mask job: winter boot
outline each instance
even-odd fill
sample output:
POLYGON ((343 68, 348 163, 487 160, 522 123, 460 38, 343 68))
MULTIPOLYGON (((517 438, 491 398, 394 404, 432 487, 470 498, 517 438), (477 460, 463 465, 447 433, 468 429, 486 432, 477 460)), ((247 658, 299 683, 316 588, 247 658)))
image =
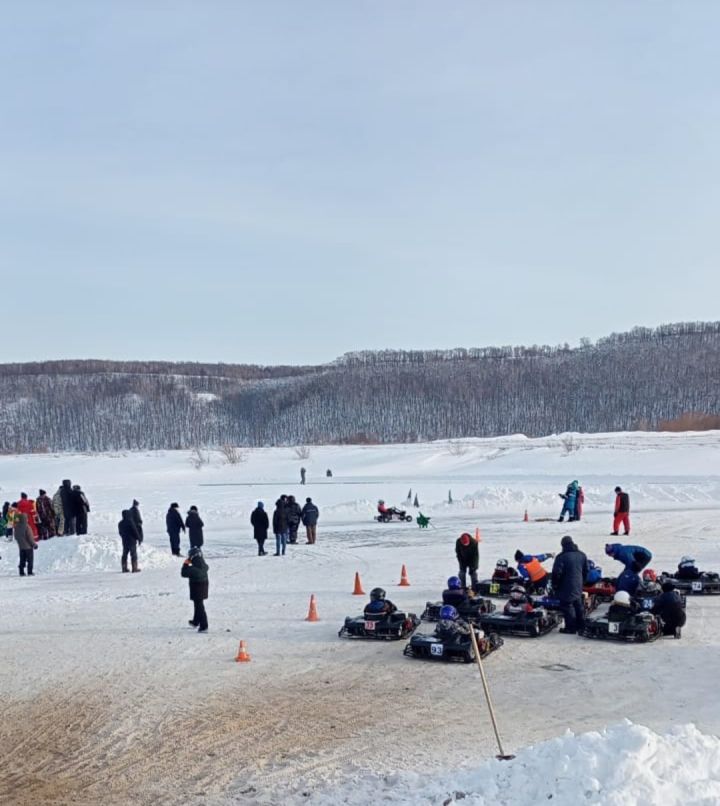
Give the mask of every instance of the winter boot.
POLYGON ((136 561, 132 561, 132 573, 140 572, 141 570, 138 566, 136 561))
POLYGON ((20 568, 19 571, 19 575, 21 576, 25 576, 25 572, 24 569, 20 568))
POLYGON ((121 568, 123 573, 127 573, 129 570, 127 564, 127 560, 123 560, 122 562, 121 560, 121 568))

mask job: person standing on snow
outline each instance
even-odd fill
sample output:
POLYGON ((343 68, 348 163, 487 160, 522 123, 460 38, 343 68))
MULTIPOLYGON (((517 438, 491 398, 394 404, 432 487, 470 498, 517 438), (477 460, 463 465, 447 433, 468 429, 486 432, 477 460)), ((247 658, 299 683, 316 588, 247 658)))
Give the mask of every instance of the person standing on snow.
POLYGON ((32 533, 33 539, 37 540, 38 536, 37 526, 35 522, 36 514, 36 509, 35 502, 27 497, 27 493, 21 492, 20 500, 17 503, 17 511, 22 514, 26 515, 28 525, 32 533))
POLYGON ((288 525, 289 542, 292 544, 297 544, 297 534, 301 519, 302 510, 293 495, 288 495, 286 503, 286 514, 288 525))
POLYGON ((136 573, 141 570, 138 565, 137 550, 137 546, 142 543, 143 537, 138 531, 135 521, 130 510, 123 510, 121 520, 118 524, 118 532, 122 540, 123 550, 121 560, 121 569, 124 574, 129 571, 127 561, 129 556, 131 560, 132 573, 136 573))
POLYGON ((301 481, 301 485, 305 485, 306 481, 306 470, 303 466, 300 470, 301 481))
POLYGON ((62 486, 59 486, 52 499, 52 508, 55 514, 55 533, 59 536, 63 536, 65 532, 65 521, 63 499, 62 486))
POLYGON ((619 527, 622 525, 624 529, 624 536, 630 535, 630 522, 629 515, 630 509, 629 494, 622 491, 622 487, 618 486, 614 490, 616 497, 614 512, 613 527, 611 535, 618 536, 619 532, 619 527))
POLYGON ((269 526, 269 519, 264 507, 264 503, 258 500, 257 506, 251 514, 250 522, 253 527, 253 536, 258 545, 258 556, 264 556, 268 553, 264 549, 264 545, 267 537, 269 526))
POLYGON ((188 623, 192 626, 198 628, 198 632, 203 633, 208 631, 208 622, 204 604, 208 597, 209 587, 208 566, 203 557, 201 547, 194 546, 189 549, 187 558, 181 567, 181 576, 188 579, 190 597, 194 605, 194 612, 193 617, 188 623))
POLYGON ((72 489, 75 513, 76 513, 76 533, 79 535, 87 534, 88 526, 88 515, 90 508, 88 500, 84 493, 81 489, 80 485, 73 485, 72 489))
POLYGON ((25 570, 27 567, 27 576, 33 576, 34 556, 34 552, 38 547, 28 523, 27 515, 23 512, 19 512, 16 517, 14 525, 14 536, 19 548, 19 576, 25 576, 25 570))
POLYGON ((316 540, 316 528, 319 517, 319 510, 310 497, 306 497, 306 502, 301 511, 301 519, 306 528, 307 544, 315 544, 316 540))
POLYGON ((576 494, 574 517, 574 521, 580 521, 582 517, 582 513, 584 501, 584 492, 582 487, 578 486, 576 494))
POLYGON ((553 594, 559 599, 561 609, 564 619, 564 625, 560 632, 567 634, 575 634, 583 630, 585 622, 583 591, 584 582, 588 572, 588 563, 586 555, 581 552, 570 536, 564 536, 561 541, 562 551, 555 559, 552 571, 552 582, 553 594))
POLYGON ((133 499, 132 506, 128 511, 135 525, 139 538, 139 543, 144 539, 143 522, 139 508, 139 502, 135 499, 133 499))
POLYGON ((204 537, 203 530, 204 524, 199 515, 197 506, 192 505, 187 514, 185 525, 188 531, 189 540, 191 547, 199 548, 203 546, 204 542, 204 537))
POLYGON ((62 481, 60 490, 62 501, 62 509, 64 516, 64 529, 63 534, 69 536, 75 534, 75 518, 76 514, 74 508, 71 480, 66 479, 62 481))
POLYGON ((575 510, 578 485, 577 479, 568 484, 565 494, 559 494, 563 501, 563 506, 558 521, 563 522, 565 513, 568 513, 568 521, 573 521, 575 517, 575 510))
POLYGON ((479 551, 477 542, 475 542, 469 533, 463 533, 456 541, 455 551, 459 569, 458 575, 463 589, 467 589, 467 577, 468 571, 470 577, 471 585, 476 585, 478 581, 477 574, 479 563, 479 551))
POLYGON ((53 508, 52 502, 45 490, 40 489, 38 497, 36 500, 36 508, 39 525, 39 537, 44 540, 55 536, 55 512, 53 508))
POLYGON ((288 522, 286 508, 286 496, 282 494, 276 502, 276 507, 273 516, 273 530, 276 540, 276 552, 274 556, 278 556, 285 555, 288 536, 288 522))
POLYGON ((172 502, 166 514, 166 530, 169 536, 170 542, 171 552, 173 556, 182 556, 180 550, 180 531, 185 532, 186 528, 179 510, 179 504, 176 502, 172 502))

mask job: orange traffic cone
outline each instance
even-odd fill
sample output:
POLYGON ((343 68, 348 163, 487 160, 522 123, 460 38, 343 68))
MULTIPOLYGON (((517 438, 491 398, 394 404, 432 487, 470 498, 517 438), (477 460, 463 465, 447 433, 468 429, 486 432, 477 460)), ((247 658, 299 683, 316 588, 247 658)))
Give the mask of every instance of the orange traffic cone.
POLYGON ((480 529, 479 527, 476 527, 475 534, 475 541, 478 543, 482 541, 480 529))
POLYGON ((366 595, 362 587, 361 581, 360 577, 359 572, 356 572, 354 586, 353 595, 366 595))
POLYGON ((410 585, 407 573, 406 567, 403 563, 401 570, 401 578, 398 586, 410 586, 410 585))
POLYGON ((319 621, 318 611, 317 613, 316 599, 314 594, 312 594, 310 600, 308 615, 305 620, 311 622, 315 622, 319 621))
POLYGON ((523 521, 525 522, 529 522, 529 518, 527 508, 524 513, 524 516, 523 521))
POLYGON ((251 657, 247 651, 246 642, 243 640, 241 640, 239 646, 238 653, 235 659, 236 662, 251 662, 251 657))

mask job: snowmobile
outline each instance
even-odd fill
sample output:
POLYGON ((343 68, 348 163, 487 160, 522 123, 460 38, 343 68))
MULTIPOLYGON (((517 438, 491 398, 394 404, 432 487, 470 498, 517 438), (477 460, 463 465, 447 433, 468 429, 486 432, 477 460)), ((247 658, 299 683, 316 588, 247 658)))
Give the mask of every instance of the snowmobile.
POLYGON ((668 572, 663 572, 658 579, 661 584, 666 581, 671 581, 679 593, 685 595, 720 595, 720 574, 711 572, 703 572, 698 579, 687 579, 679 578, 675 575, 668 572))
MULTIPOLYGON (((622 621, 610 621, 607 615, 585 621, 585 625, 580 634, 586 638, 644 643, 654 641, 661 637, 663 633, 663 622, 659 617, 651 613, 645 611, 637 613, 631 613, 622 621)), ((679 627, 675 634, 676 639, 680 637, 679 627)))
POLYGON ((338 633, 338 637, 361 638, 380 640, 397 640, 406 638, 413 633, 420 623, 420 619, 414 614, 397 611, 391 614, 384 614, 374 615, 364 614, 354 617, 347 617, 343 626, 338 633))
POLYGON ((500 613, 481 614, 476 621, 486 633, 494 632, 522 637, 539 637, 550 632, 561 623, 561 617, 556 613, 548 611, 542 608, 536 608, 529 612, 515 615, 500 613))
POLYGON ((380 523, 388 523, 393 521, 410 522, 413 520, 412 515, 407 514, 405 510, 390 509, 385 512, 379 512, 374 519, 380 523))
MULTIPOLYGON (((473 647, 470 635, 445 630, 438 624, 433 634, 414 634, 404 650, 404 655, 410 657, 435 660, 454 661, 469 663, 475 660, 473 647)), ((495 633, 486 634, 474 627, 482 659, 503 645, 503 639, 495 633)))
MULTIPOLYGON (((461 618, 467 621, 475 621, 482 613, 491 613, 496 610, 496 606, 490 599, 479 597, 469 598, 466 604, 457 606, 458 613, 461 618)), ((443 602, 433 602, 427 601, 425 609, 421 615, 422 621, 437 622, 440 618, 440 611, 443 606, 443 602)))

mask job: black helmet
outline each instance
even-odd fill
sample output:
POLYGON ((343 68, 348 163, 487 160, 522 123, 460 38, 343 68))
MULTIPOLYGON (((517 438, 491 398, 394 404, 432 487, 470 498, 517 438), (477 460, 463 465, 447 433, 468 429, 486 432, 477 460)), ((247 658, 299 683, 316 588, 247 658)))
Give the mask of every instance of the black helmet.
POLYGON ((199 547, 191 547, 188 552, 188 559, 192 559, 196 557, 203 557, 202 549, 199 547))
POLYGON ((371 590, 370 595, 370 599, 373 601, 382 601, 386 599, 386 591, 383 589, 378 587, 371 590))

